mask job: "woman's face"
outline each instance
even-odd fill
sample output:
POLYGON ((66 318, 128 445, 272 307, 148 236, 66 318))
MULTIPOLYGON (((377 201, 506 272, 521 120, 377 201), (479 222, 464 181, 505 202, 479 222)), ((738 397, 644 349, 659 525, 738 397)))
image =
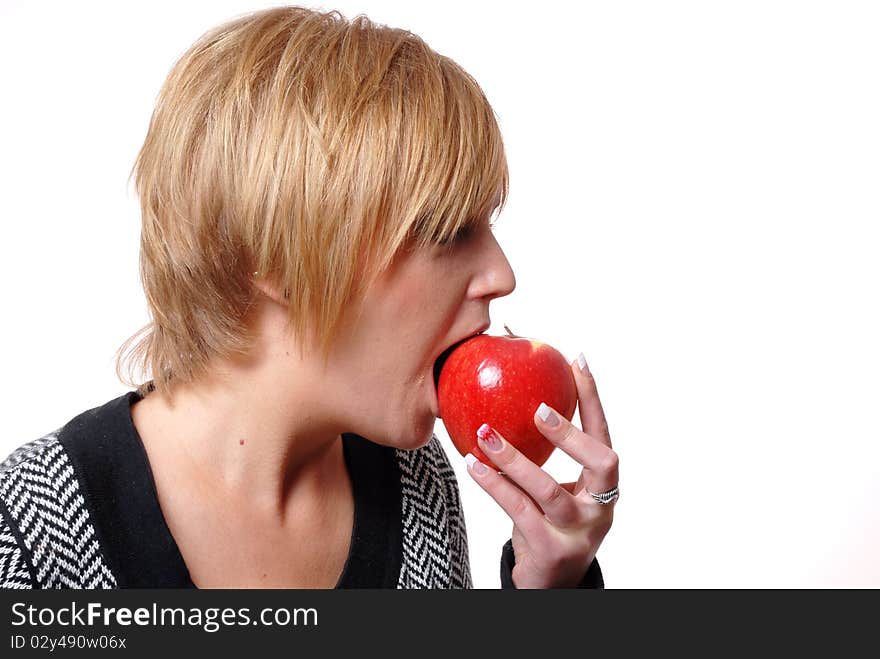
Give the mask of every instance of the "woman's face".
POLYGON ((349 430, 378 443, 407 449, 422 446, 430 440, 438 412, 438 404, 433 374, 434 363, 444 350, 461 339, 488 329, 490 300, 510 294, 515 288, 514 274, 487 221, 476 228, 463 230, 451 244, 403 254, 365 294, 363 311, 354 328, 334 351, 332 359, 337 374, 334 390, 343 394, 335 401, 349 430))

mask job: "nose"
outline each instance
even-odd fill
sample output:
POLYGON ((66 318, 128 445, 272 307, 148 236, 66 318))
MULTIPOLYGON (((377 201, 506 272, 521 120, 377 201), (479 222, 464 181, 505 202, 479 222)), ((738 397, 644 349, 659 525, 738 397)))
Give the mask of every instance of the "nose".
POLYGON ((495 238, 491 236, 486 249, 481 256, 481 269, 473 281, 472 296, 476 298, 484 298, 488 300, 506 296, 513 292, 516 286, 516 281, 514 273, 506 256, 495 238))

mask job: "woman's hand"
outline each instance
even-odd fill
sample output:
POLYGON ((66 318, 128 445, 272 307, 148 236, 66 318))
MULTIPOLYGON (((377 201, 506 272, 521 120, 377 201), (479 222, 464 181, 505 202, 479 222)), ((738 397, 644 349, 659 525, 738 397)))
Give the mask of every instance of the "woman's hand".
POLYGON ((578 406, 583 432, 552 409, 539 407, 534 416, 536 426, 546 438, 580 464, 582 468, 577 482, 560 484, 506 441, 495 431, 484 425, 479 432, 479 446, 503 474, 484 466, 472 456, 468 457, 468 471, 481 487, 500 505, 513 521, 512 543, 516 560, 511 578, 518 589, 575 587, 585 575, 612 523, 614 502, 603 505, 592 498, 589 492, 602 493, 618 486, 618 456, 612 449, 608 427, 595 383, 584 358, 582 354, 571 364, 578 390, 578 406))

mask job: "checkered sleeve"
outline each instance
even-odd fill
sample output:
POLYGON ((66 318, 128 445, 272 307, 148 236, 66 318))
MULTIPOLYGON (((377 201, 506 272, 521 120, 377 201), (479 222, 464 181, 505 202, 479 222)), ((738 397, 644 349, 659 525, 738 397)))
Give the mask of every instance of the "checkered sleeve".
POLYGON ((73 589, 116 588, 115 578, 106 565, 77 477, 62 445, 54 433, 22 445, 0 464, 0 511, 2 515, 2 530, 0 534, 0 585, 5 588, 73 589))
POLYGON ((0 501, 0 540, 0 589, 29 589, 33 587, 34 580, 32 576, 32 572, 26 552, 20 539, 16 537, 7 520, 8 514, 2 501, 0 501))

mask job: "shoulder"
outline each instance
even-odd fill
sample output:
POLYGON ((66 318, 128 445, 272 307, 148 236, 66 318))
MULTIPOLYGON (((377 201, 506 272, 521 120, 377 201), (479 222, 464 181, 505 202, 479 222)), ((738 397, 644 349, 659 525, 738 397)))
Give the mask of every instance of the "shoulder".
POLYGON ((30 475, 33 470, 32 464, 41 464, 52 457, 59 447, 56 431, 29 442, 17 448, 0 463, 0 587, 7 589, 27 589, 37 587, 36 572, 33 567, 26 534, 22 532, 20 521, 27 513, 27 501, 37 494, 37 484, 30 475))
POLYGON ((470 587, 470 577, 465 523, 456 476, 446 452, 435 434, 426 446, 412 450, 396 450, 400 474, 402 498, 404 557, 399 586, 409 588, 455 588, 470 587))
MULTIPOLYGON (((39 587, 29 545, 33 545, 29 532, 32 526, 31 513, 36 496, 45 502, 48 489, 44 480, 47 462, 53 465, 61 448, 55 431, 18 447, 0 463, 0 587, 16 589, 39 587)), ((49 494, 50 499, 57 498, 49 494)))
POLYGON ((104 566, 74 467, 59 437, 60 429, 20 446, 0 462, 0 552, 0 588, 82 588, 113 587, 112 577, 104 566))

